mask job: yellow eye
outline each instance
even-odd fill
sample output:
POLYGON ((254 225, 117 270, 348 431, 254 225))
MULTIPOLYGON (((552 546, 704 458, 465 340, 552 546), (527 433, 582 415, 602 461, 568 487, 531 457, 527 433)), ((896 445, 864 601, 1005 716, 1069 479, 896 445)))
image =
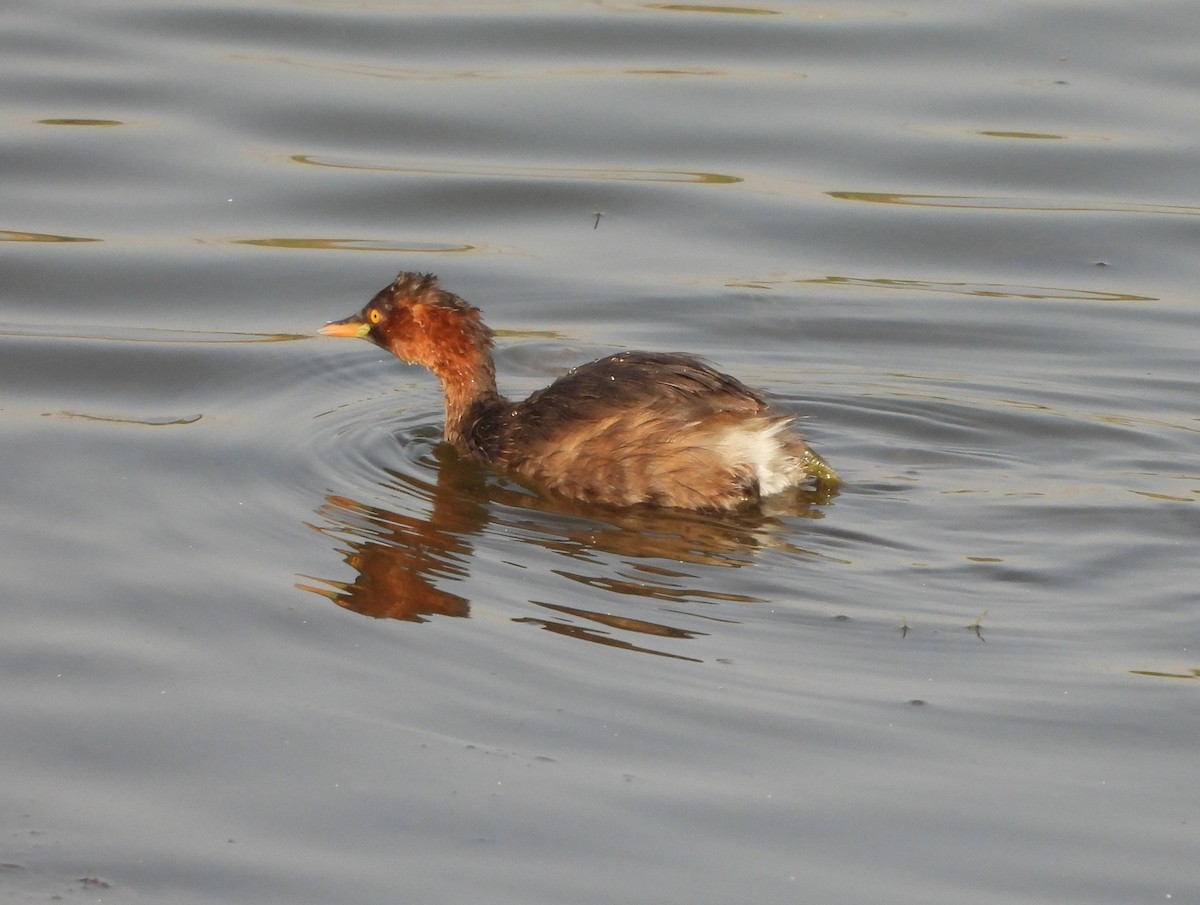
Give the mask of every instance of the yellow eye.
POLYGON ((372 308, 368 314, 368 318, 371 324, 378 324, 382 319, 382 315, 379 309, 372 308))

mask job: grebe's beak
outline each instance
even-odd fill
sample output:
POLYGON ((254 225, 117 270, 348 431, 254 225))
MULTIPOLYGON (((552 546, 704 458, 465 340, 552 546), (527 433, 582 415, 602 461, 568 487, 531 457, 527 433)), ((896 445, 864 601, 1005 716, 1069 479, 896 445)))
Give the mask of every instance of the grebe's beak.
POLYGON ((360 319, 359 315, 353 315, 342 320, 328 323, 319 329, 320 334, 328 336, 358 338, 366 338, 370 330, 370 324, 360 319))

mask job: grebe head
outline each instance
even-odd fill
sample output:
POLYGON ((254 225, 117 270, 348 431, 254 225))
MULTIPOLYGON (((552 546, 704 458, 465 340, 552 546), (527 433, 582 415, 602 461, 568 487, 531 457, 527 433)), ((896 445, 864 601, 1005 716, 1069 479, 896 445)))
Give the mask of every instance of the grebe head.
POLYGON ((435 275, 401 272, 391 284, 376 294, 361 311, 344 319, 327 324, 318 331, 324 335, 366 339, 390 351, 403 361, 423 365, 445 380, 482 372, 492 374, 491 356, 492 332, 483 324, 479 310, 454 294, 441 289, 435 275))

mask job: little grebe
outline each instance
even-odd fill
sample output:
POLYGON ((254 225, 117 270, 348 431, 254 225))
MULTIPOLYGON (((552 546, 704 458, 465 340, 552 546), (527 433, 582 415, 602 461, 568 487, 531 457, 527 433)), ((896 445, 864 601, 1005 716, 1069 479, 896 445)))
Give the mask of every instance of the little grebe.
POLYGON ((696 358, 676 353, 624 352, 578 367, 524 401, 515 403, 498 394, 491 348, 493 335, 476 307, 440 287, 435 276, 403 272, 356 314, 320 328, 323 335, 365 338, 407 362, 423 365, 439 378, 445 394, 445 439, 463 454, 488 465, 522 476, 560 495, 591 503, 621 506, 644 504, 702 510, 729 509, 787 489, 813 483, 830 491, 840 483, 837 474, 794 432, 792 417, 772 411, 759 394, 696 358))

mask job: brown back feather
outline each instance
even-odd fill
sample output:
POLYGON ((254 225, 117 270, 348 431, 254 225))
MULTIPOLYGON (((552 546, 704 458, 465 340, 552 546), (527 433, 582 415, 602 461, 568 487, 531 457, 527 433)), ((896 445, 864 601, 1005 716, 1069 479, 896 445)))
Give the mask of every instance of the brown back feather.
POLYGON ((510 403, 494 418, 480 419, 472 444, 488 461, 534 479, 569 496, 620 503, 654 502, 703 508, 732 504, 757 495, 755 480, 749 474, 735 474, 710 446, 714 437, 733 424, 775 420, 764 399, 742 383, 694 357, 675 353, 624 352, 577 368, 521 403, 510 403))

